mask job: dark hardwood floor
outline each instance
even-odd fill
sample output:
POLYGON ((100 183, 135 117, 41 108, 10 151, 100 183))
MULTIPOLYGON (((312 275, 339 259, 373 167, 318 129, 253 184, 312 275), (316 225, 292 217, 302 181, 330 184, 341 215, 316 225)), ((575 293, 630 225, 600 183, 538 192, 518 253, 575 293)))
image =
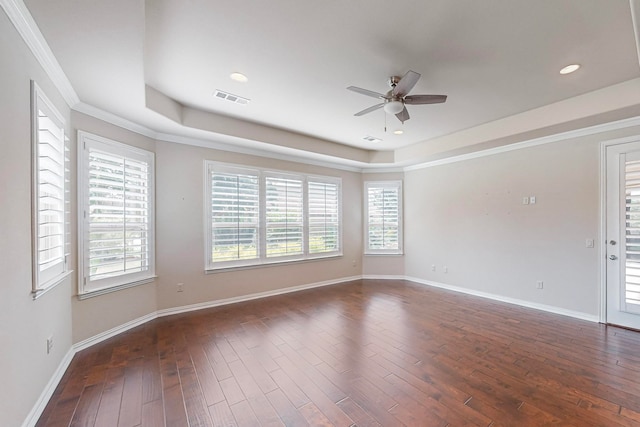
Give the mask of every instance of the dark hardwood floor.
POLYGON ((77 354, 41 417, 38 426, 312 426, 627 426, 640 426, 640 333, 400 281, 364 280, 157 319, 77 354))

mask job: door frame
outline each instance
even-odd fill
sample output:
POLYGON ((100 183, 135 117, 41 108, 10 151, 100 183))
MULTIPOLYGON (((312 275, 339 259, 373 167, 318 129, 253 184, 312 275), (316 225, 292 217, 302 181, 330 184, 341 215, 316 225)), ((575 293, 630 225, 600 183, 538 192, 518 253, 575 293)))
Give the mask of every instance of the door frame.
POLYGON ((604 141, 600 145, 600 222, 598 254, 600 260, 599 267, 600 295, 599 322, 607 324, 607 267, 608 265, 606 256, 607 252, 607 149, 612 146, 636 142, 640 142, 640 134, 631 136, 604 141))

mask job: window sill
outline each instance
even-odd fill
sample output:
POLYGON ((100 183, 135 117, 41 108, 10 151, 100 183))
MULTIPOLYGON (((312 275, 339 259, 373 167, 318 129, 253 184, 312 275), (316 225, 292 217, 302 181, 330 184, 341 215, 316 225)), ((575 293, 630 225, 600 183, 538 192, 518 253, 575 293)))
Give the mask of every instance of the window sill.
POLYGON ((299 259, 276 260, 272 261, 265 261, 258 264, 231 266, 211 268, 205 269, 205 274, 213 274, 223 272, 245 270, 278 266, 281 266, 289 264, 295 264, 329 260, 342 258, 344 254, 341 253, 337 254, 333 254, 325 256, 320 256, 311 258, 299 259))
POLYGON ((83 293, 79 293, 76 297, 80 300, 83 300, 94 297, 130 288, 150 283, 154 281, 158 277, 154 275, 143 279, 132 282, 100 289, 88 291, 83 293))
POLYGON ((404 254, 403 252, 399 253, 384 253, 380 252, 382 253, 364 253, 364 256, 399 256, 404 256, 404 254))
POLYGON ((73 273, 73 270, 70 270, 63 273, 47 283, 46 283, 44 287, 37 289, 32 291, 32 297, 34 301, 39 298, 43 295, 47 293, 51 290, 55 288, 60 284, 68 277, 73 273))

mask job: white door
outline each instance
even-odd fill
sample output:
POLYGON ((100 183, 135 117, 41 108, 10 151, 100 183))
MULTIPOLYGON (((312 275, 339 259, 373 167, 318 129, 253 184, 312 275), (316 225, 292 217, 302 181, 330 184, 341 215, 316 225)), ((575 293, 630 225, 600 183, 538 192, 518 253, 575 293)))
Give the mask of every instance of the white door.
POLYGON ((606 253, 606 295, 607 299, 606 310, 606 319, 608 323, 636 329, 640 329, 640 137, 636 141, 610 146, 606 149, 606 253))

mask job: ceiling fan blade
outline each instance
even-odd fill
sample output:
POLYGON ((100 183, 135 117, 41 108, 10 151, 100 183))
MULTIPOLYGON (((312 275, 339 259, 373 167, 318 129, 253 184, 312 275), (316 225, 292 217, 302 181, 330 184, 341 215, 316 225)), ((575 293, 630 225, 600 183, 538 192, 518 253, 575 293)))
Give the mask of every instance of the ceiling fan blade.
POLYGON ((402 77, 395 87, 392 92, 395 97, 403 97, 407 95, 415 85, 422 75, 410 70, 402 77))
POLYGON ((354 92, 375 98, 385 99, 385 95, 376 92, 361 88, 353 86, 348 86, 347 89, 354 92))
POLYGON ((448 95, 409 95, 404 98, 405 104, 415 105, 424 104, 429 104, 442 103, 446 101, 448 95))
POLYGON ((380 103, 380 104, 375 105, 365 109, 353 115, 356 116, 361 116, 367 114, 380 108, 384 106, 384 103, 380 103))
POLYGON ((403 124, 406 120, 410 119, 410 116, 406 107, 405 106, 401 112, 396 114, 396 116, 403 124))

